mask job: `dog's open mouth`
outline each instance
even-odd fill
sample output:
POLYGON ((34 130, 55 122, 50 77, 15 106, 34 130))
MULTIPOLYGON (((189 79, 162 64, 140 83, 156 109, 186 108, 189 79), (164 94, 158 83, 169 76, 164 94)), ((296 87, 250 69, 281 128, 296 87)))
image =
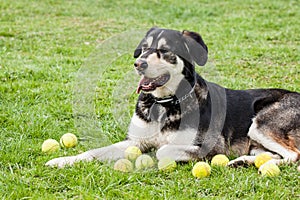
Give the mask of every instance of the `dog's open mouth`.
POLYGON ((141 93, 139 92, 142 90, 146 92, 152 91, 154 90, 158 87, 160 87, 167 83, 170 78, 170 74, 164 74, 154 78, 150 78, 143 76, 139 82, 138 88, 137 89, 137 93, 141 93))

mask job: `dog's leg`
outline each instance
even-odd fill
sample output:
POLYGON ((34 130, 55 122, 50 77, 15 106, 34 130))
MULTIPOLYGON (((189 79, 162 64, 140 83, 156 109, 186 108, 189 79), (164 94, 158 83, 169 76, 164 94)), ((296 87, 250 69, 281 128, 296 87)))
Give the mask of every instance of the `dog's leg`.
MULTIPOLYGON (((270 163, 279 164, 286 163, 295 162, 300 159, 300 129, 299 125, 300 103, 300 98, 299 94, 293 93, 289 93, 282 97, 280 101, 274 103, 267 106, 262 105, 265 108, 259 111, 254 119, 252 124, 249 129, 248 134, 249 138, 263 149, 275 153, 277 157, 275 157, 266 163, 270 163)), ((255 159, 255 155, 254 157, 245 157, 239 158, 229 163, 231 164, 236 163, 235 161, 239 161, 247 160, 252 163, 255 159)), ((258 150, 255 154, 259 153, 258 150)))
POLYGON ((87 151, 81 154, 76 155, 74 156, 62 157, 56 158, 51 160, 46 163, 47 166, 56 166, 60 168, 65 166, 66 165, 72 165, 76 162, 83 161, 91 161, 95 159, 99 160, 100 161, 111 161, 119 159, 124 157, 124 152, 126 148, 133 145, 137 145, 136 143, 130 140, 126 140, 121 142, 104 147, 87 151))
POLYGON ((228 164, 228 166, 233 167, 247 166, 253 164, 256 156, 244 155, 245 156, 241 156, 235 159, 230 161, 228 164))
POLYGON ((299 124, 300 120, 300 95, 297 93, 288 93, 283 96, 279 101, 272 104, 259 111, 254 119, 252 124, 249 129, 248 136, 253 140, 262 145, 264 148, 280 155, 283 158, 277 160, 273 159, 268 161, 276 164, 288 163, 295 162, 300 159, 300 128, 299 124))
POLYGON ((276 154, 272 154, 272 153, 267 151, 263 149, 254 149, 250 151, 250 155, 247 155, 241 156, 235 159, 230 161, 228 164, 228 166, 233 167, 246 166, 254 164, 255 159, 258 154, 265 153, 269 154, 274 160, 276 160, 280 158, 280 156, 276 154))
POLYGON ((200 147, 191 145, 165 145, 163 146, 157 150, 156 156, 158 160, 159 160, 165 157, 168 157, 175 160, 176 161, 189 161, 198 159, 196 157, 198 150, 199 152, 200 147))
POLYGON ((272 163, 279 165, 280 164, 286 163, 295 162, 299 159, 299 149, 298 151, 295 147, 293 152, 292 148, 293 144, 289 142, 289 145, 285 145, 285 143, 280 143, 278 142, 268 134, 259 128, 258 127, 256 122, 255 119, 254 119, 252 124, 249 129, 248 136, 253 140, 264 147, 264 149, 259 148, 257 149, 253 149, 250 151, 250 155, 245 155, 233 160, 228 163, 228 165, 234 167, 248 165, 253 164, 257 155, 261 153, 267 153, 273 158, 265 164, 272 163), (268 150, 273 152, 277 154, 274 154, 268 151, 268 150), (282 157, 283 159, 280 158, 282 157))
POLYGON ((286 142, 283 138, 281 142, 277 141, 276 142, 276 138, 273 138, 272 135, 259 128, 258 127, 257 123, 254 118, 252 125, 249 130, 248 134, 251 139, 257 142, 263 146, 266 149, 276 153, 282 157, 284 159, 273 159, 269 161, 269 163, 271 162, 277 164, 296 162, 300 157, 300 151, 296 148, 294 142, 293 144, 293 140, 289 141, 286 142))

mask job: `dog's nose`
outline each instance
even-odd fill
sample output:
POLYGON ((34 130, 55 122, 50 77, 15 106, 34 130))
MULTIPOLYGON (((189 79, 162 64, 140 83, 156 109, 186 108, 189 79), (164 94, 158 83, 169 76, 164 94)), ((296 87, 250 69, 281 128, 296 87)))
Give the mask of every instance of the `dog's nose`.
POLYGON ((148 66, 147 62, 143 60, 136 60, 134 64, 135 68, 140 71, 145 70, 148 66))

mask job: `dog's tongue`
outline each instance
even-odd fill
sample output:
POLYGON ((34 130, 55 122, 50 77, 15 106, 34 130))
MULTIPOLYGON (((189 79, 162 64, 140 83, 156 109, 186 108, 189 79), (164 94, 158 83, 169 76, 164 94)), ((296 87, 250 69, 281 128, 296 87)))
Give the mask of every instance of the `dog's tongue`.
POLYGON ((137 93, 139 94, 141 90, 149 91, 150 90, 154 90, 156 87, 156 85, 153 80, 155 79, 144 77, 143 76, 139 82, 136 92, 137 93))
POLYGON ((143 76, 139 82, 138 87, 136 91, 138 93, 142 90, 147 92, 148 91, 152 91, 156 89, 157 87, 161 87, 162 86, 169 80, 170 76, 169 74, 164 74, 154 78, 150 78, 143 76))

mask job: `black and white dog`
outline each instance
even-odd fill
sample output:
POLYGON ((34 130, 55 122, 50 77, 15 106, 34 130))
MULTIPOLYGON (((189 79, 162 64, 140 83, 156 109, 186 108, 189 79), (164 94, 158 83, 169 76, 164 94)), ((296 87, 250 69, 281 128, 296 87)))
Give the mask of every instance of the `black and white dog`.
POLYGON ((130 123, 127 138, 123 141, 109 146, 91 150, 78 155, 58 158, 49 161, 45 165, 62 167, 78 161, 90 161, 94 159, 102 161, 119 159, 123 157, 125 148, 133 145, 139 147, 144 153, 156 148, 156 158, 170 157, 178 161, 184 161, 208 159, 217 154, 242 156, 228 163, 232 166, 253 163, 256 155, 263 152, 268 152, 274 157, 271 161, 277 164, 288 162, 295 162, 300 159, 300 93, 279 89, 231 90, 206 81, 195 72, 195 64, 202 66, 207 62, 208 49, 201 37, 198 33, 186 31, 181 32, 167 29, 151 28, 138 46, 134 53, 136 60, 134 64, 136 71, 141 78, 138 84, 137 92, 140 93, 136 106, 135 112, 130 123))

